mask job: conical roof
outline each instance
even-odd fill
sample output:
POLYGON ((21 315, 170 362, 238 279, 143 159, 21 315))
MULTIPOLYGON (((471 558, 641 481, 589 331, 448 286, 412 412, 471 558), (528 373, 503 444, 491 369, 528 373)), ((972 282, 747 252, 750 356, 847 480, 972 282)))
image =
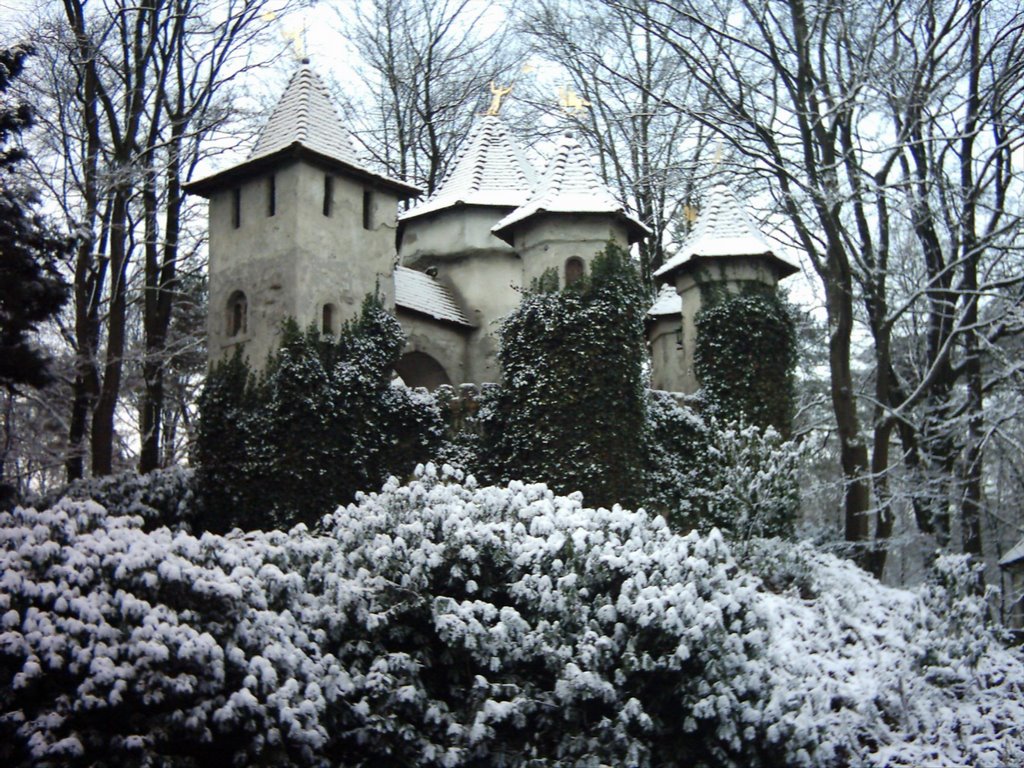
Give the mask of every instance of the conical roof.
POLYGON ((722 183, 713 187, 693 229, 678 253, 655 272, 655 277, 666 276, 697 260, 705 258, 755 256, 768 257, 774 264, 781 278, 798 271, 797 267, 775 254, 773 249, 745 209, 730 189, 722 183))
POLYGON ((682 312, 682 298, 678 293, 675 286, 670 284, 665 284, 661 286, 653 304, 646 314, 651 317, 678 315, 682 312))
POLYGON ((309 65, 303 64, 292 76, 263 130, 248 159, 253 160, 277 152, 294 144, 298 144, 325 156, 354 167, 360 167, 362 163, 356 152, 350 135, 344 127, 323 81, 309 65))
POLYGON ((519 145, 497 115, 487 115, 477 122, 464 142, 447 175, 428 200, 402 214, 399 219, 406 220, 444 209, 467 205, 515 208, 525 203, 536 180, 536 172, 519 145))
POLYGON ((218 189, 265 170, 283 160, 297 157, 341 173, 346 173, 392 191, 404 198, 418 195, 421 189, 370 170, 359 156, 323 82, 305 60, 292 76, 249 156, 244 162, 186 186, 187 191, 207 195, 218 189))
POLYGON ((548 213, 599 214, 617 217, 626 223, 631 244, 650 234, 650 230, 640 221, 626 212, 597 174, 579 142, 571 136, 562 136, 544 174, 534 189, 528 201, 497 223, 491 232, 511 244, 513 230, 519 224, 537 215, 548 213))

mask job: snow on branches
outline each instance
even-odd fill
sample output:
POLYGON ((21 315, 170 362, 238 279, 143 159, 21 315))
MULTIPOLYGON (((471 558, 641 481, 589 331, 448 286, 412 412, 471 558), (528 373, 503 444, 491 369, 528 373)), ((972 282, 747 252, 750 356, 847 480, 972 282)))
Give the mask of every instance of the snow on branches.
POLYGON ((220 763, 294 765, 816 765, 1006 764, 1020 761, 1024 663, 990 634, 956 581, 956 563, 922 595, 882 587, 855 567, 806 547, 772 541, 755 552, 754 573, 733 558, 720 534, 678 536, 658 517, 620 509, 587 509, 578 496, 558 497, 541 484, 487 487, 428 465, 407 486, 394 482, 323 519, 320 530, 195 536, 162 528, 147 533, 141 517, 110 514, 94 502, 65 500, 46 510, 22 509, 0 515, 0 755, 3 764, 206 764, 213 754, 220 763), (769 571, 798 573, 799 589, 769 571), (956 604, 955 621, 936 608, 956 604))

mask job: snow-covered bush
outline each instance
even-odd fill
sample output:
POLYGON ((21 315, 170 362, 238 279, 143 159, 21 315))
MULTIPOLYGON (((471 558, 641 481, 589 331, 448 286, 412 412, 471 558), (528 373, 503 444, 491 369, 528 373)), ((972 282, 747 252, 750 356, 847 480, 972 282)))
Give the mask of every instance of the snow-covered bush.
POLYGON ((200 416, 195 453, 201 512, 197 524, 206 531, 223 532, 237 526, 244 529, 287 529, 298 522, 313 523, 329 508, 352 500, 357 491, 377 487, 391 474, 408 476, 419 462, 431 459, 444 435, 444 423, 434 398, 390 385, 394 366, 406 342, 400 325, 375 297, 367 297, 359 316, 344 325, 336 339, 322 335, 314 325, 303 333, 293 321, 285 322, 279 350, 270 356, 263 374, 256 376, 239 354, 212 369, 200 400, 200 416))
POLYGON ((578 495, 560 498, 539 484, 481 488, 426 468, 407 486, 396 481, 325 518, 321 535, 306 531, 194 536, 165 529, 146 532, 140 517, 110 515, 94 503, 63 500, 52 509, 0 513, 0 765, 403 765, 415 766, 618 765, 712 766, 1019 765, 1024 664, 992 638, 965 646, 960 633, 988 633, 983 621, 946 621, 933 609, 949 595, 887 589, 850 564, 803 546, 795 559, 811 592, 779 579, 770 591, 733 559, 720 535, 674 535, 661 518, 619 509, 585 509, 578 495), (942 645, 941 665, 958 668, 959 679, 934 674, 942 645))
POLYGON ((679 405, 670 395, 654 392, 647 404, 646 505, 665 515, 677 530, 685 531, 695 528, 705 533, 716 527, 733 540, 748 540, 756 537, 791 536, 799 510, 799 487, 797 474, 801 455, 799 445, 792 441, 784 441, 775 429, 719 421, 701 415, 687 405, 679 405))
POLYGON ((180 466, 176 466, 143 474, 127 472, 116 475, 77 480, 64 489, 52 500, 53 504, 61 497, 78 500, 92 500, 105 508, 109 513, 117 515, 140 515, 145 522, 144 529, 151 530, 165 526, 173 528, 189 528, 196 511, 195 476, 193 470, 180 466))

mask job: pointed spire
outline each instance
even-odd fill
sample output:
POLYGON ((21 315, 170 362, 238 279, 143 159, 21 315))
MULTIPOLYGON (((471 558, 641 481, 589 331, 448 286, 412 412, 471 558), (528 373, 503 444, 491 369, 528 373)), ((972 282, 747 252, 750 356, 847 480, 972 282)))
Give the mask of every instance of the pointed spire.
POLYGON ((528 201, 504 218, 492 229, 492 233, 510 243, 514 226, 526 220, 542 213, 594 214, 614 216, 625 222, 628 230, 630 243, 635 242, 650 234, 650 230, 636 218, 628 214, 597 174, 582 147, 576 139, 568 135, 561 138, 543 176, 534 189, 528 201))
POLYGON ((336 173, 350 175, 395 193, 401 200, 421 194, 421 190, 415 186, 370 170, 357 152, 351 136, 344 126, 323 81, 309 65, 309 59, 303 59, 301 65, 292 76, 248 158, 243 162, 186 185, 186 192, 205 196, 250 177, 289 159, 298 158, 336 173))
POLYGON ((781 278, 798 271, 792 264, 778 256, 745 209, 730 189, 725 184, 718 184, 712 188, 692 230, 678 253, 654 273, 656 277, 666 276, 687 264, 703 258, 758 256, 770 259, 781 278))
POLYGON ((517 142, 497 115, 486 115, 476 122, 459 151, 447 175, 428 200, 402 214, 399 218, 406 220, 444 209, 465 205, 488 206, 514 208, 525 202, 536 179, 536 171, 517 142))
POLYGON ((330 158, 358 168, 362 168, 362 162, 356 152, 350 135, 343 125, 326 87, 321 79, 308 64, 308 60, 304 60, 302 65, 292 76, 263 130, 248 159, 253 160, 273 153, 296 144, 330 158))

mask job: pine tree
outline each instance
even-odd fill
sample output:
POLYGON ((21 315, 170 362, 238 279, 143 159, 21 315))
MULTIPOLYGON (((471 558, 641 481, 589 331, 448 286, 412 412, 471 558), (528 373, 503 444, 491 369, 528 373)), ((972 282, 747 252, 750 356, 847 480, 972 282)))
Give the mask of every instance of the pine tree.
POLYGON ((32 336, 37 326, 57 314, 67 297, 67 288, 58 271, 58 259, 69 250, 69 242, 56 234, 50 224, 35 210, 39 203, 38 196, 17 178, 15 167, 27 157, 26 153, 17 143, 17 139, 32 123, 32 109, 27 103, 10 100, 8 91, 12 83, 21 73, 31 48, 23 45, 0 49, 0 384, 10 389, 20 384, 40 387, 50 380, 46 354, 33 343, 32 336))

